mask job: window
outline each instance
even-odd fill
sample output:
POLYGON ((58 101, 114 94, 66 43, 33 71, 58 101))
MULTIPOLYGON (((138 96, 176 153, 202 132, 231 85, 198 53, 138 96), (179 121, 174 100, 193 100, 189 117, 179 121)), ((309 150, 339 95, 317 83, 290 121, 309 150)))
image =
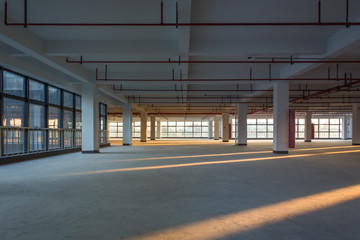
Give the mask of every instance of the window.
POLYGON ((81 110, 81 97, 77 95, 75 97, 75 106, 77 110, 81 110))
POLYGON ((65 110, 63 112, 63 128, 68 129, 72 129, 73 127, 73 111, 65 110))
POLYGON ((73 94, 66 91, 63 91, 63 103, 64 107, 72 108, 74 107, 73 104, 74 106, 73 101, 73 94))
POLYGON ((29 127, 38 128, 45 128, 45 106, 33 104, 29 104, 29 127))
POLYGON ((4 98, 3 101, 4 108, 3 111, 3 126, 24 127, 24 103, 23 101, 13 100, 15 99, 4 98))
POLYGON ((48 114, 48 127, 51 128, 59 128, 60 126, 61 113, 61 109, 56 107, 49 107, 48 114))
POLYGON ((29 80, 29 99, 44 102, 45 100, 45 84, 33 80, 29 80))
POLYGON ((3 71, 3 93, 20 97, 25 97, 25 78, 16 74, 5 71, 3 71))
POLYGON ((82 119, 82 113, 80 111, 76 111, 75 122, 76 120, 76 129, 82 129, 82 122, 81 117, 82 119))
POLYGON ((61 101, 61 97, 60 93, 61 93, 60 89, 49 86, 48 89, 48 100, 49 104, 60 105, 61 101))

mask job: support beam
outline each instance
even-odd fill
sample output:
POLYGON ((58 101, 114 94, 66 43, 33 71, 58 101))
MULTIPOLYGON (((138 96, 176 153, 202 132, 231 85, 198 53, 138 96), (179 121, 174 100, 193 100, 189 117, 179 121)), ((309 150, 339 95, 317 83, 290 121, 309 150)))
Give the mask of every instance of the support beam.
POLYGON ((289 82, 274 82, 274 95, 273 99, 274 111, 273 116, 274 114, 274 128, 273 149, 273 153, 287 154, 289 146, 289 82))
POLYGON ((209 122, 208 127, 209 128, 208 133, 208 137, 209 139, 213 139, 214 138, 213 129, 213 120, 210 116, 209 118, 209 122))
POLYGON ((99 153, 99 108, 98 91, 98 87, 94 84, 83 84, 82 87, 82 153, 99 153))
POLYGON ((236 145, 247 145, 247 105, 245 104, 237 104, 237 111, 238 123, 237 130, 238 132, 236 141, 236 145))
POLYGON ((147 113, 145 112, 141 112, 140 116, 141 120, 141 142, 147 142, 147 113))
POLYGON ((219 140, 219 116, 214 116, 214 140, 219 140))
POLYGON ((341 136, 343 140, 347 140, 348 138, 348 121, 349 121, 347 116, 345 116, 343 117, 342 132, 342 136, 341 136))
POLYGON ((131 104, 129 103, 125 103, 122 105, 123 115, 123 145, 126 146, 131 146, 132 144, 132 113, 131 104))
POLYGON ((311 142, 312 136, 312 127, 311 123, 312 113, 310 112, 306 112, 305 115, 305 127, 304 138, 304 142, 311 142))
POLYGON ((151 140, 155 140, 156 139, 155 132, 156 129, 155 128, 156 123, 155 120, 155 116, 150 116, 150 136, 151 140))
POLYGON ((360 104, 353 104, 353 108, 352 125, 352 144, 355 145, 360 145, 360 104))
POLYGON ((160 139, 161 137, 161 120, 158 120, 157 123, 157 139, 160 139))
POLYGON ((222 141, 225 142, 229 142, 229 113, 223 113, 222 118, 222 141))

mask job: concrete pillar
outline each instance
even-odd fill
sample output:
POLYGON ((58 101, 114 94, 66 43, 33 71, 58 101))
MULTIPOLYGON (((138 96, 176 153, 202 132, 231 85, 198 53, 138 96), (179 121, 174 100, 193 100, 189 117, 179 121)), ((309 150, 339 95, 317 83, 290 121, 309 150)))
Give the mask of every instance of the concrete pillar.
POLYGON ((82 87, 82 153, 98 153, 100 147, 99 140, 100 142, 99 135, 99 103, 98 88, 96 84, 83 84, 82 87))
POLYGON ((208 138, 210 139, 214 138, 213 135, 213 122, 212 118, 209 118, 209 122, 208 127, 209 127, 208 134, 208 138))
POLYGON ((347 140, 348 138, 348 117, 346 116, 343 117, 342 132, 342 136, 341 136, 343 140, 347 140))
POLYGON ((219 116, 215 116, 214 119, 214 140, 219 140, 219 116))
POLYGON ((161 122, 159 119, 157 122, 157 138, 160 139, 161 137, 161 122))
POLYGON ((312 127, 311 123, 312 113, 310 112, 306 112, 305 115, 305 127, 304 138, 304 142, 311 142, 312 136, 312 127))
POLYGON ((141 142, 147 142, 147 113, 145 112, 141 112, 140 116, 141 120, 141 142))
POLYGON ((360 145, 360 104, 356 103, 358 104, 353 104, 352 124, 352 144, 355 145, 360 145))
POLYGON ((223 113, 222 118, 222 126, 223 124, 222 131, 222 141, 225 142, 229 142, 229 113, 223 113))
POLYGON ((151 140, 155 140, 156 136, 155 138, 155 124, 156 126, 155 121, 155 116, 150 116, 150 136, 151 140))
POLYGON ((279 81, 274 83, 274 91, 273 103, 274 127, 273 150, 274 153, 282 153, 287 154, 289 146, 289 81, 279 81))
POLYGON ((247 104, 237 104, 237 109, 238 121, 237 132, 238 132, 236 141, 236 145, 247 145, 247 104))
POLYGON ((131 104, 129 103, 124 103, 122 107, 123 113, 123 145, 126 146, 131 146, 132 144, 132 115, 131 104))

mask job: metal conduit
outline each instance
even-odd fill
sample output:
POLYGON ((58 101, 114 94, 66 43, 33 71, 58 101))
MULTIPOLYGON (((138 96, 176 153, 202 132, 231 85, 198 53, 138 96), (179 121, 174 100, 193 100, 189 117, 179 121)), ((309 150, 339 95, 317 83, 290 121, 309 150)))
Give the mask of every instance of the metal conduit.
MULTIPOLYGON (((201 22, 195 23, 187 22, 178 22, 178 14, 176 14, 176 23, 164 23, 163 5, 163 1, 161 1, 161 12, 160 21, 157 23, 69 23, 65 22, 51 23, 45 23, 27 22, 27 14, 25 10, 23 23, 15 22, 8 22, 8 4, 5 0, 5 25, 12 26, 25 26, 23 27, 32 26, 82 26, 86 27, 105 26, 120 27, 125 26, 135 27, 139 26, 148 27, 174 27, 178 28, 179 26, 186 27, 199 26, 197 27, 216 26, 279 26, 343 26, 347 27, 354 26, 359 26, 360 24, 359 22, 349 22, 349 7, 347 7, 346 12, 346 17, 345 22, 321 22, 321 3, 319 0, 318 9, 318 22, 226 22, 201 22)), ((26 10, 27 7, 26 0, 24 7, 26 10)), ((178 13, 178 8, 176 8, 176 13, 178 13)))

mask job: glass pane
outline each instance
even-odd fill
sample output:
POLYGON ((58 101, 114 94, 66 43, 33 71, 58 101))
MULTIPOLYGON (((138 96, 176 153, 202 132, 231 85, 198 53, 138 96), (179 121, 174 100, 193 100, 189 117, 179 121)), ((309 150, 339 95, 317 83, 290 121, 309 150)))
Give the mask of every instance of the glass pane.
POLYGON ((186 132, 185 135, 185 137, 193 137, 193 133, 190 133, 186 132))
POLYGON ((201 126, 201 122, 194 122, 194 126, 201 126))
POLYGON ((25 95, 24 84, 25 80, 24 77, 5 71, 3 73, 3 91, 5 94, 16 95, 14 96, 24 97, 25 95))
POLYGON ((76 112, 76 117, 75 115, 76 119, 76 129, 81 129, 82 127, 82 121, 81 116, 82 118, 81 113, 82 112, 76 112))
POLYGON ((30 99, 44 102, 45 100, 45 84, 36 81, 30 80, 29 81, 29 97, 30 99))
POLYGON ((168 132, 170 133, 174 133, 176 128, 174 127, 168 127, 168 132))
POLYGON ((194 132, 193 131, 193 127, 185 127, 185 132, 190 133, 194 132))
POLYGON ((168 122, 168 126, 172 126, 172 127, 176 126, 176 122, 168 122))
POLYGON ((247 124, 256 124, 256 119, 247 119, 247 124))
POLYGON ((249 130, 247 134, 248 138, 256 138, 256 132, 251 131, 251 133, 249 130))
POLYGON ((68 129, 73 127, 73 113, 72 111, 64 110, 63 113, 63 128, 64 128, 68 129))
POLYGON ((178 133, 180 132, 184 132, 184 127, 181 126, 180 128, 179 125, 176 129, 178 133))
POLYGON ((161 126, 167 126, 167 122, 161 122, 161 126))
POLYGON ((267 129, 268 127, 268 132, 273 132, 273 126, 272 125, 268 125, 267 129))
POLYGON ((266 120, 268 119, 257 119, 257 123, 260 124, 266 124, 266 120))
POLYGON ((318 124, 318 119, 313 119, 311 120, 312 124, 318 124))
POLYGON ((320 132, 319 134, 319 138, 329 138, 329 133, 327 132, 320 132))
POLYGON ((29 127, 40 128, 45 128, 45 106, 37 105, 33 104, 29 104, 29 127))
MULTIPOLYGON (((209 122, 207 121, 203 121, 202 124, 202 126, 208 126, 209 124, 209 122)), ((234 123, 233 122, 233 124, 234 124, 234 123)))
POLYGON ((182 122, 178 121, 177 124, 177 126, 184 126, 184 122, 182 122))
POLYGON ((199 127, 194 127, 194 133, 201 133, 201 128, 199 127))
POLYGON ((75 99, 76 103, 75 101, 76 107, 76 109, 81 110, 81 97, 77 95, 75 95, 75 99))
POLYGON ((339 124, 340 120, 339 122, 339 119, 330 119, 330 124, 339 124))
POLYGON ((299 124, 305 124, 305 119, 299 119, 299 124))
POLYGON ((185 126, 193 126, 193 122, 187 121, 186 123, 185 121, 185 126))
POLYGON ((3 126, 7 126, 24 127, 24 102, 7 98, 4 98, 3 101, 4 108, 3 113, 3 126))
POLYGON ((268 125, 258 125, 257 127, 257 131, 260 132, 266 132, 267 126, 268 125))
POLYGON ((319 125, 319 131, 328 131, 329 129, 329 125, 319 125))
POLYGON ((60 126, 60 125, 61 109, 54 107, 49 107, 48 110, 48 127, 51 128, 59 128, 60 126))
POLYGON ((299 126, 299 131, 302 132, 304 132, 305 128, 305 125, 299 125, 298 128, 299 126))
POLYGON ((271 118, 268 119, 268 124, 273 124, 273 119, 271 118))
POLYGON ((330 138, 340 138, 340 133, 338 132, 331 132, 330 134, 330 138))
POLYGON ((49 86, 48 89, 48 100, 50 104, 53 104, 60 105, 60 89, 59 89, 49 86))
POLYGON ((257 138, 266 138, 266 133, 260 133, 258 132, 257 134, 257 138))
POLYGON ((320 120, 320 124, 328 124, 329 123, 329 119, 318 119, 320 120))
POLYGON ((104 104, 100 103, 100 115, 106 115, 106 110, 107 106, 104 104))
POLYGON ((208 127, 202 127, 202 133, 208 133, 209 129, 208 127))
POLYGON ((255 131, 256 133, 256 125, 248 125, 247 128, 247 130, 251 132, 251 131, 255 131))
POLYGON ((73 94, 65 91, 63 91, 63 103, 65 107, 73 108, 73 94))
POLYGON ((340 129, 339 125, 330 125, 330 131, 337 131, 337 133, 340 129))

